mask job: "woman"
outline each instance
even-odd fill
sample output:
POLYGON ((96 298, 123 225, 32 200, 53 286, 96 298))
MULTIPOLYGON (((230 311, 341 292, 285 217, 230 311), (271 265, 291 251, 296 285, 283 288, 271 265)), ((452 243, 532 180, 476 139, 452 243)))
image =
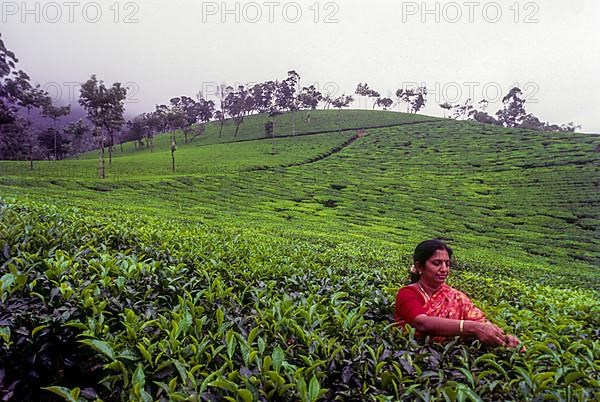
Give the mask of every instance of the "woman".
POLYGON ((450 271, 450 264, 453 250, 442 241, 433 239, 422 242, 416 248, 413 258, 414 264, 411 268, 411 284, 400 289, 396 295, 395 318, 399 325, 403 326, 407 323, 414 327, 419 333, 433 336, 435 340, 442 341, 448 337, 459 336, 474 336, 484 343, 495 346, 516 347, 520 341, 513 335, 505 334, 503 330, 486 320, 484 313, 474 305, 465 294, 449 286, 445 283, 450 271))

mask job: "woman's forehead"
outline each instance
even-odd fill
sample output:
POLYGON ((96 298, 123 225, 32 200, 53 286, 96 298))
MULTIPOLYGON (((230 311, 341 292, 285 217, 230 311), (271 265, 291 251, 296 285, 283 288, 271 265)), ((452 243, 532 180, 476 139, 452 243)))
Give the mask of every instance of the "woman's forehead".
POLYGON ((437 249, 431 257, 433 259, 441 259, 448 260, 450 259, 447 250, 443 249, 437 249))

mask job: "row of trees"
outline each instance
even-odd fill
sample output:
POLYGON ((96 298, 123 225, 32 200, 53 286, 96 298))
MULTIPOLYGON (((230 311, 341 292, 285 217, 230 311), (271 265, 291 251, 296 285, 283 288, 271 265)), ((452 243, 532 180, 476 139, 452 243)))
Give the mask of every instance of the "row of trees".
MULTIPOLYGON (((333 107, 340 109, 349 106, 354 99, 344 94, 337 97, 323 94, 313 85, 303 87, 299 85, 300 75, 292 69, 283 80, 271 80, 249 86, 240 85, 235 88, 224 84, 219 86, 215 97, 217 101, 207 100, 200 91, 194 99, 188 96, 173 97, 168 104, 157 105, 154 111, 140 114, 128 123, 129 131, 124 138, 136 141, 141 146, 145 143, 147 148, 153 149, 153 137, 160 133, 183 130, 185 144, 203 133, 207 122, 213 120, 219 122, 219 137, 221 137, 225 123, 230 120, 235 126, 234 137, 238 137, 240 127, 246 117, 252 114, 259 113, 266 114, 270 119, 264 128, 270 137, 275 135, 277 116, 286 112, 292 112, 292 135, 296 135, 296 112, 303 110, 315 110, 322 101, 325 108, 333 107)), ((306 116, 310 124, 310 114, 306 116)), ((172 142, 176 141, 174 136, 172 142)))
POLYGON ((400 88, 395 93, 397 100, 397 102, 387 97, 381 97, 379 92, 369 87, 368 83, 359 83, 356 88, 355 93, 359 96, 365 98, 373 98, 373 103, 372 108, 380 107, 384 110, 387 110, 399 103, 405 103, 407 113, 418 113, 426 104, 427 89, 424 85, 416 88, 400 88))
POLYGON ((525 106, 526 100, 521 90, 517 87, 513 87, 502 99, 502 107, 495 113, 495 117, 487 113, 486 109, 489 105, 488 101, 484 99, 478 102, 477 107, 473 104, 472 99, 468 99, 463 103, 453 105, 447 102, 440 104, 440 106, 448 116, 455 119, 472 120, 483 123, 497 125, 512 128, 521 128, 535 130, 563 132, 572 132, 581 127, 571 122, 560 125, 542 121, 531 113, 527 113, 525 106))
MULTIPOLYGON (((144 113, 140 114, 127 123, 129 130, 124 139, 129 141, 133 140, 141 145, 145 142, 148 147, 153 151, 153 139, 156 134, 166 132, 173 132, 181 128, 185 136, 185 142, 191 141, 196 137, 202 134, 204 127, 204 123, 212 119, 214 112, 214 102, 205 100, 200 95, 197 101, 187 96, 176 97, 171 99, 169 105, 161 104, 156 106, 154 112, 144 113)), ((175 136, 171 137, 175 142, 175 136)))
MULTIPOLYGON (((502 107, 495 113, 495 117, 487 113, 488 101, 483 99, 475 106, 472 99, 467 99, 464 103, 452 104, 445 102, 439 105, 444 111, 444 115, 456 119, 465 119, 512 128, 522 128, 536 130, 551 131, 572 132, 581 127, 571 122, 560 125, 542 121, 531 113, 527 113, 524 106, 526 101, 522 92, 518 87, 513 87, 502 99, 502 107)), ((416 88, 399 88, 395 93, 397 101, 382 97, 379 92, 369 87, 368 83, 359 83, 355 91, 360 97, 373 99, 372 108, 382 107, 384 111, 401 103, 406 104, 406 113, 417 113, 427 104, 427 89, 424 85, 416 88)))

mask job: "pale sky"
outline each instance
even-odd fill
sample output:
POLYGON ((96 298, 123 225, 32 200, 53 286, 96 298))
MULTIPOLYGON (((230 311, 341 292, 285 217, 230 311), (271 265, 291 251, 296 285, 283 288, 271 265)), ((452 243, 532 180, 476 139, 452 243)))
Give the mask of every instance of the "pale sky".
POLYGON ((494 101, 487 110, 493 114, 500 106, 499 100, 515 84, 519 84, 527 98, 526 109, 544 121, 581 124, 583 132, 600 132, 600 115, 597 100, 600 93, 600 2, 593 0, 518 2, 513 0, 451 2, 382 0, 306 1, 202 1, 182 0, 160 1, 60 1, 4 1, 0 3, 0 31, 7 47, 18 55, 19 66, 55 98, 65 103, 77 103, 78 85, 94 74, 109 84, 116 81, 129 84, 128 115, 153 110, 155 105, 181 95, 193 96, 202 89, 209 99, 215 84, 223 82, 229 85, 244 84, 284 78, 288 70, 295 69, 301 76, 301 85, 317 84, 322 91, 352 94, 359 82, 366 82, 385 96, 393 97, 396 89, 413 83, 426 85, 429 91, 428 105, 421 113, 441 116, 443 111, 437 105, 447 100, 457 103, 472 97, 476 102, 485 97, 494 101))

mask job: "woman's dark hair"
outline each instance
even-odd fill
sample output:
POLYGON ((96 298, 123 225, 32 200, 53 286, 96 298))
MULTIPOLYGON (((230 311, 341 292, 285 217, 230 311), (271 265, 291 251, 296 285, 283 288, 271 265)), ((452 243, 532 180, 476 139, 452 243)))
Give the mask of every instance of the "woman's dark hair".
MULTIPOLYGON (((423 265, 426 263, 437 250, 446 250, 450 258, 452 258, 453 252, 451 248, 447 244, 442 241, 438 239, 431 239, 419 243, 415 249, 413 257, 413 261, 416 266, 417 262, 423 265)), ((412 269, 410 273, 411 279, 411 283, 415 283, 419 280, 420 274, 416 270, 412 273, 412 269)))

